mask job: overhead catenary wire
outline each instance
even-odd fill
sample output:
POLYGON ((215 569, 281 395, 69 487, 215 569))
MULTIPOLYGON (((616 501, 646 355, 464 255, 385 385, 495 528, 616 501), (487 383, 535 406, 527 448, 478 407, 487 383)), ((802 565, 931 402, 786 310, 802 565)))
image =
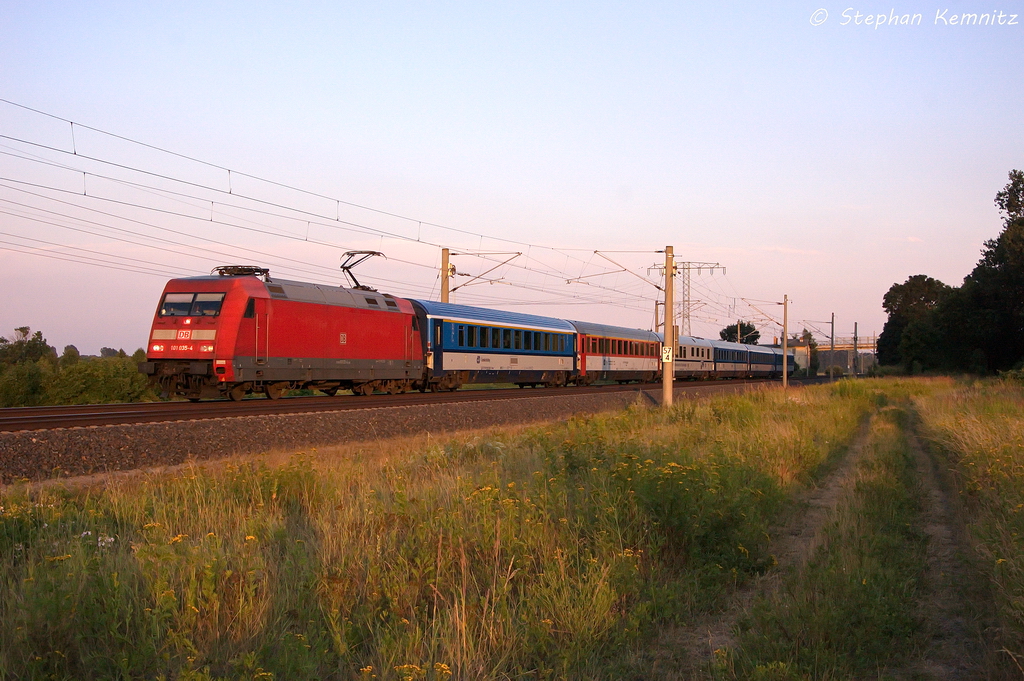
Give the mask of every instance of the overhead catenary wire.
MULTIPOLYGON (((429 228, 479 240, 478 253, 467 254, 497 271, 494 282, 483 278, 488 272, 475 276, 492 285, 537 293, 529 301, 460 290, 461 301, 484 301, 493 305, 608 305, 647 313, 657 299, 646 280, 630 267, 593 273, 613 277, 608 285, 591 280, 566 288, 566 279, 592 276, 594 249, 550 246, 501 237, 412 217, 273 180, 140 141, 1 98, 1 102, 69 125, 72 150, 11 134, 0 134, 0 138, 22 147, 3 145, 7 157, 82 176, 82 192, 17 177, 2 177, 1 188, 33 196, 38 201, 53 201, 64 207, 61 211, 0 198, 22 212, 18 217, 191 258, 211 259, 206 254, 255 257, 282 271, 337 279, 338 269, 316 262, 233 244, 230 240, 170 227, 155 220, 189 220, 197 230, 202 223, 268 237, 298 241, 326 248, 351 250, 351 247, 313 236, 314 229, 339 229, 362 238, 391 239, 440 250, 442 243, 423 234, 429 228), (114 160, 90 151, 90 136, 75 138, 75 127, 225 173, 226 186, 114 160), (328 213, 245 191, 232 179, 238 177, 331 203, 335 210, 328 213), (398 220, 408 225, 410 232, 342 218, 342 207, 398 220), (526 256, 512 263, 500 262, 483 242, 521 246, 526 256), (154 197, 146 200, 127 200, 113 197, 103 183, 154 197), (127 229, 72 214, 80 210, 138 228, 127 229), (116 211, 147 211, 147 219, 120 214, 116 211), (180 208, 153 205, 158 201, 168 201, 180 208), (285 225, 300 226, 301 234, 290 232, 285 225), (642 280, 624 283, 622 273, 642 280), (103 202, 111 210, 102 210, 90 202, 103 202), (37 149, 42 154, 57 155, 54 160, 28 150, 37 149), (61 200, 52 194, 60 195, 78 200, 61 200), (165 238, 147 233, 161 230, 165 238), (200 214, 209 208, 208 220, 200 214), (28 185, 40 192, 25 191, 28 185)), ((366 275, 368 282, 393 284, 408 291, 431 291, 427 282, 366 275)), ((426 269, 437 273, 437 266, 419 260, 390 256, 391 261, 419 271, 426 269)), ((709 295, 708 313, 722 313, 722 302, 709 295)), ((655 250, 602 250, 606 253, 652 254, 655 250)), ((466 245, 444 244, 464 250, 466 245)))

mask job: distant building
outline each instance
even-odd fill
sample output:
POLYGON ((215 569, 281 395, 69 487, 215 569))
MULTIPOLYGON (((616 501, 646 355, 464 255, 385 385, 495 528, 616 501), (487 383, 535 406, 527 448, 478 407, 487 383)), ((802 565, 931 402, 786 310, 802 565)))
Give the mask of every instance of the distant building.
MULTIPOLYGON (((852 349, 838 349, 832 352, 828 349, 818 348, 818 375, 828 375, 830 365, 835 366, 844 375, 850 375, 854 373, 854 353, 852 349)), ((856 374, 865 374, 878 363, 875 354, 869 351, 865 352, 857 351, 856 374)))

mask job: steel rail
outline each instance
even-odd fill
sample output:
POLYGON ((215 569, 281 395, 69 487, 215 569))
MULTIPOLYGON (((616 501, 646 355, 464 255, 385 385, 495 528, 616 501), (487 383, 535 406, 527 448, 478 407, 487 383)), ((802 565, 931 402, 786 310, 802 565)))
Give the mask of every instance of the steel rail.
MULTIPOLYGON (((512 399, 573 394, 596 394, 625 391, 657 390, 656 384, 626 384, 563 388, 464 390, 452 392, 388 395, 317 397, 287 397, 279 400, 247 399, 241 401, 215 400, 195 403, 184 401, 116 404, 0 408, 0 432, 18 431, 222 418, 356 410, 360 409, 512 399)), ((744 383, 772 382, 759 379, 676 384, 682 392, 698 391, 715 386, 744 383)))

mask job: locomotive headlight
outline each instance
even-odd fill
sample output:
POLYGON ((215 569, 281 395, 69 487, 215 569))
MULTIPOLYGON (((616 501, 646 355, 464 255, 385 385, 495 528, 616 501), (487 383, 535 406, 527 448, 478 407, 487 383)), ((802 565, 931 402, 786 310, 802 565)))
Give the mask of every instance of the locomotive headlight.
POLYGON ((203 352, 213 352, 215 346, 211 345, 201 345, 200 347, 200 351, 203 352))
POLYGON ((152 345, 152 351, 155 352, 163 352, 165 348, 165 346, 161 344, 156 344, 152 345))

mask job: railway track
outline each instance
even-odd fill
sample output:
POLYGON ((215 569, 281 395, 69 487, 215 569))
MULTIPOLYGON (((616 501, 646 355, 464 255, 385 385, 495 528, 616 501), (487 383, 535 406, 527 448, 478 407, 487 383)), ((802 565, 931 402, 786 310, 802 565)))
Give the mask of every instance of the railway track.
MULTIPOLYGON (((25 407, 0 409, 0 432, 193 420, 233 417, 343 411, 385 407, 452 403, 565 395, 595 394, 625 391, 660 391, 660 384, 628 384, 562 388, 468 390, 440 393, 410 393, 398 395, 315 397, 291 397, 278 400, 252 399, 234 402, 228 400, 193 403, 184 401, 122 404, 25 407)), ((680 382, 675 385, 677 393, 699 392, 711 386, 725 386, 725 382, 680 382)), ((727 382, 731 385, 746 383, 769 383, 778 381, 747 380, 727 382)))

